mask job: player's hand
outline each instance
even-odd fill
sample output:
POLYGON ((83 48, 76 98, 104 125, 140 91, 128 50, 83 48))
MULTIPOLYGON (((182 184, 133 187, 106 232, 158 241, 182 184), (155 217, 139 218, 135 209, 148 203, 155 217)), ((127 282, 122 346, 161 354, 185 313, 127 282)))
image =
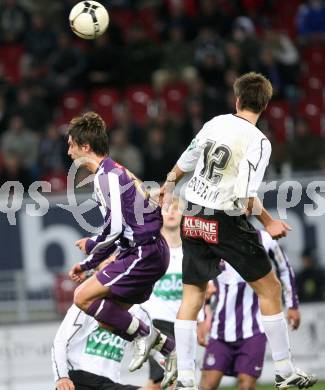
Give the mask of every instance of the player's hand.
POLYGON ((204 347, 208 346, 207 345, 207 335, 209 331, 210 327, 210 325, 209 321, 205 320, 206 321, 200 322, 198 323, 197 328, 197 336, 198 344, 204 347))
POLYGON ((56 383, 56 389, 59 390, 75 390, 75 387, 72 381, 68 378, 60 378, 56 383))
POLYGON ((291 226, 284 222, 280 220, 273 220, 265 226, 265 230, 270 234, 273 239, 278 239, 287 236, 287 232, 292 230, 291 226))
POLYGON ((87 237, 76 241, 75 244, 85 255, 86 253, 86 243, 89 238, 87 237))
POLYGON ((300 318, 300 313, 298 309, 288 309, 287 315, 287 319, 289 324, 293 330, 295 330, 299 328, 300 324, 301 316, 300 318))
POLYGON ((83 282, 86 278, 85 272, 81 269, 81 265, 78 263, 71 268, 68 274, 71 280, 75 282, 79 283, 83 282))
POLYGON ((159 199, 159 203, 163 210, 163 211, 168 212, 169 209, 173 202, 174 192, 175 188, 175 184, 174 182, 166 181, 162 187, 161 187, 159 199))
POLYGON ((165 184, 161 186, 159 191, 158 198, 158 203, 161 208, 163 206, 163 202, 165 191, 165 184))
POLYGON ((217 289, 213 281, 210 280, 208 283, 206 291, 206 297, 205 295, 206 300, 210 299, 214 293, 215 294, 217 291, 217 289))

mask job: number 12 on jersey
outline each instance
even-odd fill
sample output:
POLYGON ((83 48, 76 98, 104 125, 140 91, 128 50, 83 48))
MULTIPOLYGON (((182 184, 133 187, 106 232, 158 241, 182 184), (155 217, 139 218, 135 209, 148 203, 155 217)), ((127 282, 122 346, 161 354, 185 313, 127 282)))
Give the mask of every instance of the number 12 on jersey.
POLYGON ((223 175, 220 171, 224 170, 227 166, 231 157, 231 151, 226 145, 222 145, 216 146, 216 142, 208 140, 204 152, 204 164, 203 168, 200 173, 200 176, 212 183, 212 184, 217 185, 221 180, 223 175))

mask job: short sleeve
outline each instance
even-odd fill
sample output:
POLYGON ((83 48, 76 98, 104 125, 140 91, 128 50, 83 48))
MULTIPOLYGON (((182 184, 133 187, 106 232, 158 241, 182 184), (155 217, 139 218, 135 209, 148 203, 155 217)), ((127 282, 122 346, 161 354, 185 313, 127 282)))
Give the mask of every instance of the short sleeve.
POLYGON ((267 138, 263 138, 249 143, 245 156, 239 164, 239 170, 237 179, 235 185, 235 189, 234 191, 237 198, 243 198, 256 197, 259 188, 263 179, 265 171, 268 165, 271 154, 271 144, 267 138))
POLYGON ((206 141, 203 135, 203 131, 204 127, 203 128, 192 141, 188 147, 183 153, 177 162, 178 167, 184 172, 191 172, 195 170, 198 161, 200 157, 202 152, 203 152, 206 141))

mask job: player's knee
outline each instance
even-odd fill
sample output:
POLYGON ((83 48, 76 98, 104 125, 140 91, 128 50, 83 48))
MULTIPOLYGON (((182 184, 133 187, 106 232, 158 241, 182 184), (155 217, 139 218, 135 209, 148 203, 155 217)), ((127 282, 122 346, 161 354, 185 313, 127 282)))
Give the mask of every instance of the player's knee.
POLYGON ((256 290, 255 291, 259 297, 260 298, 276 300, 281 299, 282 289, 281 284, 277 277, 274 275, 272 278, 272 280, 268 280, 268 282, 261 286, 256 290))
POLYGON ((80 309, 84 311, 86 311, 87 310, 89 305, 88 304, 87 300, 86 300, 84 295, 81 290, 82 289, 76 289, 74 293, 74 304, 80 309))
POLYGON ((204 302, 204 298, 202 299, 193 300, 193 302, 191 302, 191 305, 194 311, 198 313, 201 309, 203 306, 204 302))
POLYGON ((192 308, 192 309, 197 311, 197 312, 202 308, 204 301, 205 298, 205 294, 191 294, 193 295, 186 294, 188 295, 183 295, 182 304, 183 306, 192 308))
POLYGON ((218 382, 217 384, 214 380, 210 380, 206 378, 202 379, 200 385, 200 390, 216 390, 218 387, 218 382))
POLYGON ((281 297, 282 291, 282 287, 280 282, 278 278, 274 277, 274 282, 272 287, 269 291, 270 294, 272 298, 276 299, 281 297))
POLYGON ((238 387, 237 385, 238 390, 255 390, 256 386, 255 385, 255 381, 243 379, 240 378, 238 381, 238 387))
POLYGON ((243 383, 238 385, 238 390, 255 390, 256 386, 255 388, 255 385, 247 383, 243 383))
POLYGON ((196 319, 200 310, 202 308, 204 301, 198 300, 193 299, 192 301, 183 300, 177 316, 178 319, 196 319))

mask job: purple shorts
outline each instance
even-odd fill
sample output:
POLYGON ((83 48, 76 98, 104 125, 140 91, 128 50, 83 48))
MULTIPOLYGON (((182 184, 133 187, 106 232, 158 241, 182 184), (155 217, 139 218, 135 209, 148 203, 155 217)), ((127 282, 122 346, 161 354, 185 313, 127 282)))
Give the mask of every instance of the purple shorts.
POLYGON ((258 334, 249 338, 240 340, 235 342, 227 342, 220 340, 210 338, 204 357, 202 370, 206 371, 215 370, 223 372, 225 375, 237 377, 237 375, 241 373, 249 375, 256 378, 259 378, 262 372, 266 345, 266 336, 263 334, 258 334))
POLYGON ((145 244, 121 250, 115 261, 109 264, 99 272, 96 273, 96 277, 101 284, 110 288, 110 295, 121 301, 132 304, 139 304, 148 300, 152 292, 155 282, 161 278, 165 273, 169 265, 169 249, 165 240, 162 236, 158 236, 145 244))

